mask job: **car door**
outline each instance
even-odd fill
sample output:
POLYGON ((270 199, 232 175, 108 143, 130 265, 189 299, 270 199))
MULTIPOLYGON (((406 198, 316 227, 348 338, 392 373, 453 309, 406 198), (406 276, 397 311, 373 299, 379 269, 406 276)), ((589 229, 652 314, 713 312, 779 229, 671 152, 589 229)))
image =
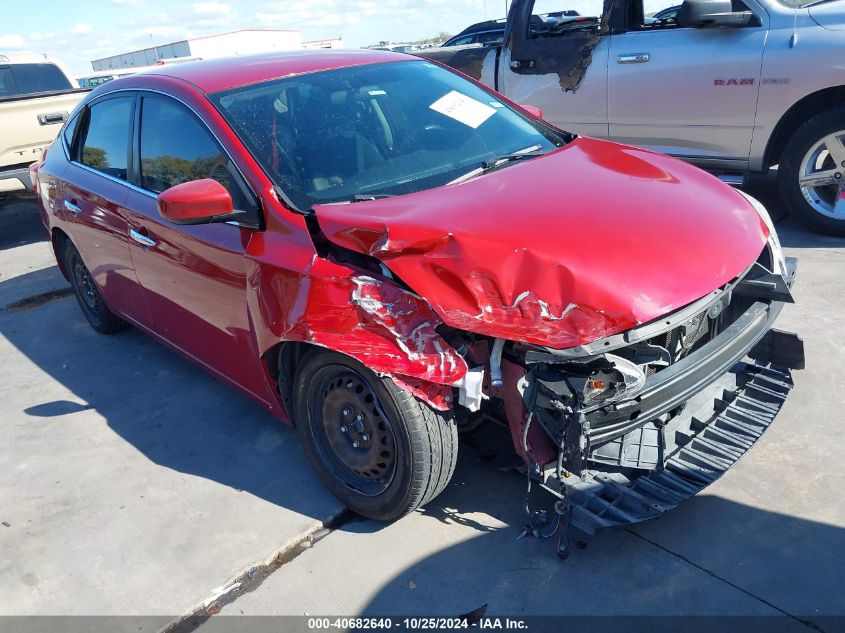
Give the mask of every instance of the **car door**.
POLYGON ((129 253, 129 226, 126 220, 126 202, 131 189, 127 176, 135 97, 130 91, 107 95, 90 103, 78 116, 80 127, 67 148, 70 160, 64 172, 56 201, 60 217, 66 221, 69 235, 98 286, 103 298, 112 311, 132 321, 148 324, 150 320, 129 253))
POLYGON ((226 153, 206 126, 181 102, 160 94, 141 92, 137 102, 139 131, 136 137, 137 166, 134 176, 138 189, 129 196, 132 260, 153 318, 155 333, 218 375, 268 402, 267 381, 255 359, 257 354, 247 307, 247 261, 245 251, 254 229, 225 223, 178 225, 169 222, 160 216, 157 205, 157 194, 179 183, 211 177, 229 189, 236 209, 249 210, 253 219, 257 218, 257 201, 226 153))
POLYGON ((581 0, 578 5, 581 16, 572 16, 571 7, 562 0, 528 0, 516 6, 509 19, 510 38, 505 40, 511 46, 505 46, 500 63, 500 91, 513 101, 538 107, 543 111, 543 118, 553 124, 566 130, 586 135, 604 138, 608 137, 607 102, 607 64, 610 35, 600 35, 603 12, 603 0, 581 0))
POLYGON ((613 140, 675 155, 704 165, 715 160, 723 166, 746 168, 754 125, 763 52, 766 35, 766 13, 755 7, 758 25, 739 28, 680 28, 675 18, 651 21, 646 17, 677 4, 676 0, 632 0, 634 4, 624 33, 614 35, 611 43, 608 76, 608 103, 610 136, 613 140))

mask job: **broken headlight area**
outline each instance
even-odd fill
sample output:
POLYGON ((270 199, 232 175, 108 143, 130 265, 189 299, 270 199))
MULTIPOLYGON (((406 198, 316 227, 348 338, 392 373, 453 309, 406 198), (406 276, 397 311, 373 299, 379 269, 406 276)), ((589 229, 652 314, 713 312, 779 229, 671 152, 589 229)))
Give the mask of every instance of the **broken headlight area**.
MULTIPOLYGON (((604 527, 631 524, 657 517, 714 481, 750 448, 772 422, 792 386, 791 369, 803 368, 803 344, 798 336, 770 329, 784 302, 791 301, 790 290, 796 261, 785 260, 785 275, 776 274, 775 255, 769 246, 749 269, 735 281, 671 315, 622 334, 599 341, 574 352, 512 342, 476 341, 461 348, 470 367, 476 366, 476 377, 459 387, 463 401, 481 406, 484 398, 501 398, 516 451, 524 458, 529 477, 560 499, 554 510, 564 519, 588 534, 604 527), (503 377, 500 389, 485 381, 478 359, 488 353, 490 374, 503 377)), ((547 520, 530 513, 530 533, 545 534, 547 520)), ((558 552, 565 555, 566 539, 558 552)))

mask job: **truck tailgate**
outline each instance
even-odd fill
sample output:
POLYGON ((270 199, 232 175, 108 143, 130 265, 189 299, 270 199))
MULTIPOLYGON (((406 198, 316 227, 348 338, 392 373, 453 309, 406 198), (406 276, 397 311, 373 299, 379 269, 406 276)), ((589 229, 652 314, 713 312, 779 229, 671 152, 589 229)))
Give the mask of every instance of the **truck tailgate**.
POLYGON ((42 150, 54 141, 64 121, 88 90, 73 90, 42 95, 15 97, 7 99, 0 99, 0 170, 15 165, 26 165, 38 159, 42 150))

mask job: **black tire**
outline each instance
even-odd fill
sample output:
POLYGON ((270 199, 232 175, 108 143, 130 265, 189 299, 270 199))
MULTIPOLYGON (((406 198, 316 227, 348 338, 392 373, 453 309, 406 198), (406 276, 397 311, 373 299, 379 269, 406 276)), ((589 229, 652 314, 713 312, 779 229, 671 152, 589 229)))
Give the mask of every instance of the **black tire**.
POLYGON ((86 319, 94 330, 102 334, 113 334, 129 327, 128 323, 116 315, 107 307, 97 286, 82 259, 78 251, 69 239, 65 239, 62 246, 62 253, 63 263, 68 276, 78 304, 86 319))
POLYGON ((443 491, 454 471, 458 448, 457 427, 451 414, 438 411, 399 388, 389 379, 381 378, 352 358, 327 350, 318 350, 306 355, 297 371, 293 387, 294 418, 309 460, 323 483, 352 511, 374 520, 393 521, 427 503, 443 491))
MULTIPOLYGON (((817 231, 835 236, 845 236, 845 216, 841 219, 831 217, 816 209, 805 196, 799 181, 802 163, 816 145, 828 135, 845 130, 845 108, 840 107, 822 112, 809 119, 794 131, 783 151, 778 170, 778 178, 781 194, 790 211, 806 224, 817 231)), ((815 189, 821 194, 816 204, 828 204, 828 198, 837 196, 837 185, 833 184, 829 188, 821 187, 815 189)), ((839 182, 845 177, 845 165, 841 164, 843 160, 835 161, 830 154, 825 160, 830 162, 823 167, 836 167, 841 175, 839 182)))

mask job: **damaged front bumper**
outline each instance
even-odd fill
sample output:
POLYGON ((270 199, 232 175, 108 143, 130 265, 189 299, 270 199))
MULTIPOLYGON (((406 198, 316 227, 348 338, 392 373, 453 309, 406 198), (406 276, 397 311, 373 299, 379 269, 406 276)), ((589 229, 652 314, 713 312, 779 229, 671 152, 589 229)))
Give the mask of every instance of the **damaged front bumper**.
MULTIPOLYGON (((773 421, 793 385, 790 370, 804 368, 803 342, 796 335, 771 329, 783 305, 783 287, 774 289, 781 295, 767 300, 756 284, 747 284, 732 291, 745 296, 742 310, 728 325, 682 358, 648 377, 637 396, 603 406, 566 408, 555 396, 558 383, 548 379, 550 362, 565 365, 566 359, 539 364, 545 373, 529 368, 522 391, 528 424, 538 423, 555 445, 559 459, 543 464, 527 441, 527 426, 521 428, 527 461, 534 464, 532 475, 545 489, 567 502, 572 525, 589 534, 600 528, 632 524, 655 518, 715 481, 751 447, 773 421), (542 387, 536 377, 542 373, 542 387)), ((787 260, 785 280, 788 290, 794 277, 795 260, 787 260)), ((572 381, 566 381, 567 396, 572 393, 572 381)))

